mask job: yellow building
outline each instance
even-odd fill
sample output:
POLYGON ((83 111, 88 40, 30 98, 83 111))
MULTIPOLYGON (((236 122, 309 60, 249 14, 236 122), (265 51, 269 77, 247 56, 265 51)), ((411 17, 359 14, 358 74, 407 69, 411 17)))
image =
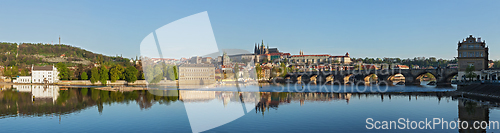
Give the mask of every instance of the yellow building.
POLYGON ((213 65, 209 64, 184 64, 180 66, 179 67, 179 85, 207 85, 214 84, 215 82, 215 68, 213 65))

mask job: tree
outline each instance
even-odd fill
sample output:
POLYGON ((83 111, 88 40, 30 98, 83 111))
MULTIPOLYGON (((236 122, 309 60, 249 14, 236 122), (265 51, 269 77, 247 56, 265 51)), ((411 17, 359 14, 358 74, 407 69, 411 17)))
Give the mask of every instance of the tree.
POLYGON ((239 66, 237 62, 234 67, 234 76, 235 80, 238 80, 239 76, 238 78, 239 74, 239 66))
POLYGON ((100 81, 102 85, 106 85, 108 78, 109 80, 108 70, 105 66, 101 66, 99 70, 100 80, 98 81, 100 81))
POLYGON ((477 77, 477 74, 474 73, 475 67, 473 66, 468 66, 466 69, 465 74, 466 78, 468 78, 470 80, 475 77, 477 77))
POLYGON ((82 72, 81 76, 80 74, 80 79, 83 80, 87 80, 88 78, 88 76, 86 72, 82 72))
POLYGON ((29 76, 29 70, 25 68, 24 70, 23 68, 20 75, 23 76, 29 76))
POLYGON ((135 67, 131 66, 130 66, 126 68, 125 71, 125 80, 128 82, 135 82, 137 79, 137 75, 138 71, 135 67))
POLYGON ((256 70, 257 75, 257 79, 261 79, 262 77, 261 73, 262 71, 262 66, 261 68, 260 64, 256 64, 255 70, 256 70))
POLYGON ((82 64, 80 64, 77 66, 76 75, 74 76, 79 77, 81 77, 82 72, 84 72, 84 68, 82 64))
POLYGON ((68 74, 70 73, 68 68, 67 68, 66 64, 65 64, 61 62, 60 62, 56 64, 56 67, 59 72, 59 75, 58 75, 61 80, 65 80, 69 79, 70 75, 68 74))
POLYGON ((280 64, 281 68, 281 77, 283 77, 283 78, 287 75, 288 69, 286 66, 286 65, 284 62, 280 64))
POLYGON ((169 68, 168 66, 167 73, 167 78, 170 80, 175 81, 177 78, 177 73, 175 69, 177 68, 173 68, 176 66, 170 66, 169 68))
POLYGON ((110 78, 112 83, 119 79, 121 78, 119 77, 123 77, 124 68, 120 65, 118 64, 111 68, 110 73, 110 78))
POLYGON ((73 80, 74 78, 74 72, 72 71, 68 71, 69 73, 68 74, 68 78, 69 80, 73 80))
POLYGON ((176 80, 178 80, 178 75, 177 70, 178 72, 177 68, 178 67, 174 65, 172 68, 174 73, 175 79, 176 80))
POLYGON ((91 70, 91 76, 90 80, 92 84, 93 84, 98 81, 100 80, 99 69, 98 71, 97 67, 93 67, 91 70))

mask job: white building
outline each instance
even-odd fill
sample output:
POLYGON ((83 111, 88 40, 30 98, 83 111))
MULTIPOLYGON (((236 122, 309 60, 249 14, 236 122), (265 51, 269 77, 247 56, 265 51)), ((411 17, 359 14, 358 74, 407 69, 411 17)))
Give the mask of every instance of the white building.
POLYGON ((59 75, 59 73, 56 67, 52 66, 32 66, 32 74, 31 72, 32 78, 31 76, 32 81, 30 82, 35 83, 55 83, 59 81, 58 73, 59 75))
POLYGON ((11 82, 15 83, 31 83, 32 79, 31 76, 19 76, 11 82))

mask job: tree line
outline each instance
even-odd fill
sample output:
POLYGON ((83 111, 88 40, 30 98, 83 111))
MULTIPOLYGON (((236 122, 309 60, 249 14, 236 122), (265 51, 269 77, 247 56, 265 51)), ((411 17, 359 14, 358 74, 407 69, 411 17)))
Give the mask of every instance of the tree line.
POLYGON ((129 65, 125 67, 119 64, 117 64, 110 66, 101 65, 97 67, 93 67, 89 70, 84 68, 83 65, 78 65, 75 71, 71 71, 64 63, 57 63, 56 66, 59 72, 59 78, 62 80, 74 80, 72 79, 89 80, 93 84, 99 81, 101 84, 106 85, 108 79, 113 83, 119 80, 124 80, 128 82, 134 82, 139 79, 143 79, 143 75, 139 75, 139 70, 137 70, 136 66, 129 65))

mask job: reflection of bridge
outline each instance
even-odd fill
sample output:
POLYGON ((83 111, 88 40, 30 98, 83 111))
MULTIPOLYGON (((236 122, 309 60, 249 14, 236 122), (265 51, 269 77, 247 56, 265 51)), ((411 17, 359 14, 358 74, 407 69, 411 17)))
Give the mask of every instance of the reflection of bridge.
POLYGON ((419 84, 420 80, 425 74, 429 73, 433 75, 436 79, 438 84, 444 84, 451 83, 451 79, 458 74, 458 69, 446 69, 442 68, 440 69, 395 69, 373 70, 357 70, 335 71, 316 71, 300 72, 288 73, 285 77, 285 82, 298 83, 303 83, 301 82, 310 83, 316 83, 320 84, 329 83, 346 83, 350 82, 357 83, 361 81, 366 81, 370 76, 375 75, 378 77, 378 81, 382 81, 391 82, 391 80, 396 74, 400 74, 404 76, 406 84, 419 84))

